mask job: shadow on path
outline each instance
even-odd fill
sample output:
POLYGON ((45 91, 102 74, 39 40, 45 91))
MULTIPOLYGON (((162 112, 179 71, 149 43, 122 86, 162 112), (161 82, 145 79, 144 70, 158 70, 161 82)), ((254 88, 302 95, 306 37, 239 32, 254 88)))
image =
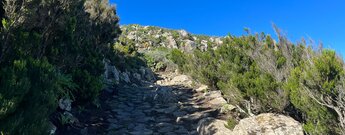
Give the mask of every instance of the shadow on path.
MULTIPOLYGON (((170 85, 164 84, 158 85, 155 83, 145 83, 141 86, 131 85, 132 86, 125 85, 122 87, 115 88, 111 91, 104 90, 100 97, 100 103, 98 107, 91 104, 82 109, 83 111, 79 112, 75 111, 80 109, 74 109, 73 114, 80 114, 76 116, 79 121, 72 125, 68 126, 57 132, 58 135, 124 135, 193 135, 197 134, 197 125, 200 119, 208 117, 218 117, 219 110, 208 104, 203 94, 195 91, 193 88, 188 87, 178 84, 170 85), (76 123, 84 123, 81 125, 76 123)), ((167 82, 171 81, 171 78, 162 77, 158 76, 159 80, 163 82, 167 82)))

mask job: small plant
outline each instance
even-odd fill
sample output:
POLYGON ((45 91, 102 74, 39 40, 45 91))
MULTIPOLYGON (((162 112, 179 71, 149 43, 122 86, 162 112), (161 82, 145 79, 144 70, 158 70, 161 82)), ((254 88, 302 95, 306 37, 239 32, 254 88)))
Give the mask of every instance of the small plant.
POLYGON ((233 130, 238 123, 233 117, 230 117, 227 121, 227 125, 226 123, 225 127, 231 130, 233 130))

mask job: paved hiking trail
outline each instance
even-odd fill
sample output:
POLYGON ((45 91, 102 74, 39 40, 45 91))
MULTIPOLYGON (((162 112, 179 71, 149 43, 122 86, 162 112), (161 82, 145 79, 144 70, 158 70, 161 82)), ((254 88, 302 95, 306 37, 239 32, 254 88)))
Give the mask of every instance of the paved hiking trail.
MULTIPOLYGON (((303 135, 302 125, 292 118, 282 115, 270 113, 266 113, 250 117, 243 119, 231 130, 226 127, 229 117, 240 116, 235 107, 227 103, 220 91, 209 91, 207 86, 195 83, 187 76, 169 72, 163 73, 158 73, 158 79, 155 83, 142 82, 138 85, 134 83, 130 83, 121 87, 105 89, 100 97, 100 107, 90 106, 82 113, 78 115, 76 123, 59 131, 57 135, 200 135, 239 135, 262 134, 269 135, 273 134, 282 135, 303 135)), ((75 115, 79 111, 72 111, 75 115)))
POLYGON ((209 103, 210 100, 216 100, 220 97, 209 95, 209 98, 203 94, 202 90, 198 90, 191 88, 192 82, 185 76, 179 76, 175 74, 159 74, 159 80, 155 83, 139 86, 133 85, 124 87, 119 89, 117 94, 107 102, 111 108, 112 118, 108 119, 109 126, 107 131, 109 135, 192 135, 197 134, 197 125, 200 119, 207 117, 218 117, 218 111, 214 105, 209 103))

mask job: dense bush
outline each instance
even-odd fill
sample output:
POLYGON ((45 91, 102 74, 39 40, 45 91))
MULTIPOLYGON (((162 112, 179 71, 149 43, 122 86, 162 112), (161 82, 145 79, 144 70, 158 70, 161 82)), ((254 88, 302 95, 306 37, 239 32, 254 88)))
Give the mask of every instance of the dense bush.
POLYGON ((2 26, 0 30, 0 69, 0 132, 4 134, 46 134, 47 130, 48 115, 56 109, 57 101, 60 98, 66 96, 74 97, 75 104, 82 104, 92 101, 98 96, 99 92, 102 88, 102 74, 104 69, 102 61, 104 58, 115 57, 111 45, 120 33, 115 8, 109 5, 108 0, 75 0, 71 1, 59 0, 33 0, 29 1, 15 0, 8 0, 3 3, 4 15, 1 11, 2 22, 2 26))
POLYGON ((118 41, 118 42, 113 45, 113 52, 111 53, 115 54, 111 57, 108 57, 113 61, 117 61, 113 64, 122 71, 128 71, 140 69, 142 66, 146 67, 145 58, 144 60, 143 55, 137 52, 137 49, 133 41, 132 40, 125 37, 121 36, 118 41))
POLYGON ((280 35, 281 31, 274 26, 278 38, 278 42, 274 40, 271 36, 264 33, 256 34, 251 34, 247 28, 248 35, 236 37, 231 35, 221 38, 198 35, 191 35, 186 38, 179 37, 178 32, 152 27, 144 27, 137 25, 123 27, 126 31, 124 35, 132 40, 123 40, 130 45, 133 46, 143 47, 144 52, 147 65, 157 70, 167 67, 166 61, 166 57, 177 65, 179 70, 191 76, 198 81, 208 85, 212 89, 219 89, 228 102, 234 104, 243 112, 248 115, 270 112, 279 113, 289 115, 302 123, 306 134, 344 134, 345 108, 344 87, 344 65, 342 60, 336 56, 334 51, 320 49, 316 51, 303 40, 294 44, 289 41, 286 37, 280 35), (178 46, 186 39, 193 41, 198 49, 194 49, 193 53, 185 53, 183 48, 168 50, 157 48, 157 46, 166 46, 164 37, 167 37, 172 35, 178 46), (208 44, 206 48, 204 44, 208 44))
POLYGON ((182 71, 186 71, 197 80, 210 86, 215 89, 220 89, 229 101, 235 104, 240 104, 247 109, 248 113, 251 113, 251 110, 257 113, 275 110, 281 112, 285 105, 282 96, 286 95, 279 95, 278 91, 279 85, 271 75, 260 70, 255 60, 247 54, 245 49, 248 49, 253 42, 252 37, 240 37, 242 38, 229 37, 224 44, 215 50, 211 49, 205 52, 197 50, 190 56, 186 56, 183 53, 176 50, 171 53, 171 59, 179 66, 182 71))
POLYGON ((0 129, 12 134, 39 134, 46 133, 48 117, 54 110, 56 106, 58 95, 61 94, 63 85, 63 76, 57 73, 54 67, 45 60, 36 60, 31 59, 27 60, 20 60, 14 61, 10 68, 8 67, 1 68, 0 93, 1 107, 0 116, 1 122, 0 129))
POLYGON ((320 53, 308 52, 307 49, 305 53, 312 57, 307 60, 300 66, 295 68, 291 74, 288 82, 285 87, 290 93, 290 99, 293 105, 305 114, 306 123, 304 127, 307 133, 314 134, 332 134, 341 132, 344 133, 344 118, 343 120, 344 112, 343 108, 344 106, 344 85, 345 83, 343 79, 344 75, 343 61, 338 58, 337 57, 334 51, 328 50, 324 50, 320 53))
POLYGON ((177 49, 173 49, 170 53, 169 55, 168 53, 168 58, 178 65, 180 67, 180 71, 181 70, 185 69, 182 67, 186 65, 187 54, 186 56, 184 53, 177 49))
POLYGON ((144 53, 144 57, 146 61, 148 67, 149 67, 154 71, 174 71, 177 69, 177 65, 173 63, 170 59, 167 58, 170 56, 168 56, 172 50, 171 50, 167 48, 159 47, 152 50, 150 50, 144 53))
POLYGON ((302 122, 305 132, 309 134, 343 134, 345 113, 344 107, 345 103, 344 90, 345 83, 344 78, 344 65, 342 60, 336 56, 335 51, 325 50, 315 51, 310 47, 306 47, 304 41, 295 45, 290 42, 284 37, 278 35, 279 41, 277 44, 269 35, 260 34, 237 37, 229 36, 224 39, 224 44, 215 49, 209 49, 206 51, 195 50, 191 55, 178 50, 173 50, 169 56, 172 61, 178 65, 180 70, 191 75, 195 79, 210 86, 212 89, 220 89, 228 101, 233 104, 238 105, 238 108, 249 115, 267 112, 273 112, 291 115, 302 122))

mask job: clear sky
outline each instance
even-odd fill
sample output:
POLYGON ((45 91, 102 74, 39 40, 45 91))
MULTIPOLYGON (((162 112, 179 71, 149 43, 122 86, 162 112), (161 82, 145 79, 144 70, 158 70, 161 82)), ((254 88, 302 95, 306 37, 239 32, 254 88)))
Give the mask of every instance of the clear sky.
POLYGON ((322 41, 325 47, 332 48, 345 56, 345 0, 173 0, 109 0, 116 5, 118 14, 121 20, 119 24, 133 24, 150 25, 176 29, 184 29, 192 33, 219 36, 224 36, 230 33, 234 35, 241 35, 246 33, 242 30, 246 27, 250 28, 252 32, 263 32, 275 35, 271 24, 274 23, 285 32, 290 40, 294 42, 304 37, 307 39, 310 38, 317 42, 322 41))

